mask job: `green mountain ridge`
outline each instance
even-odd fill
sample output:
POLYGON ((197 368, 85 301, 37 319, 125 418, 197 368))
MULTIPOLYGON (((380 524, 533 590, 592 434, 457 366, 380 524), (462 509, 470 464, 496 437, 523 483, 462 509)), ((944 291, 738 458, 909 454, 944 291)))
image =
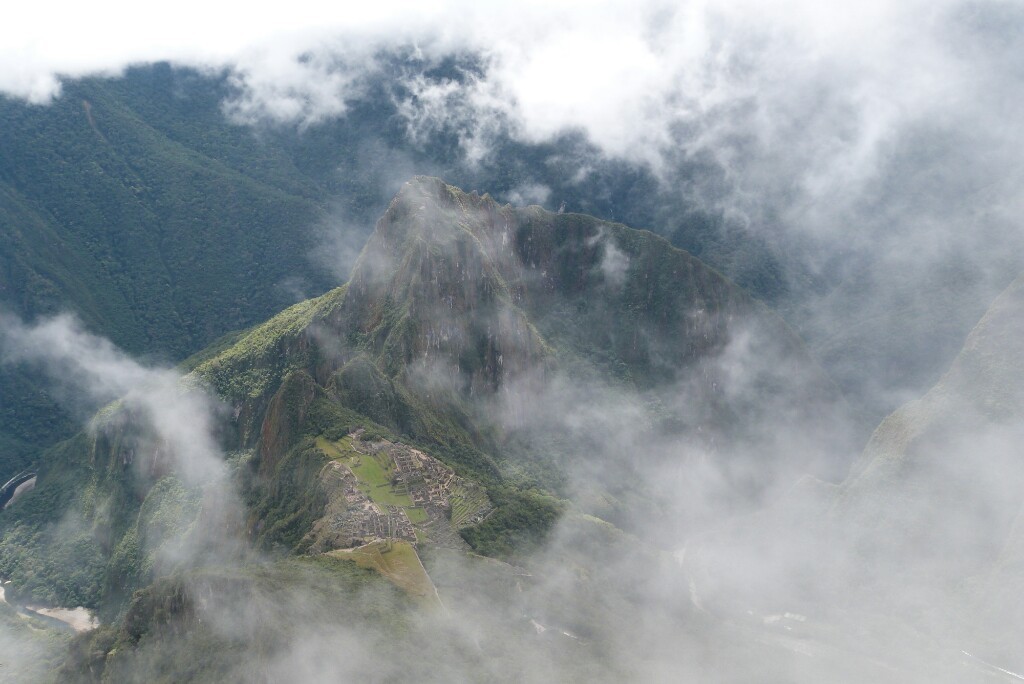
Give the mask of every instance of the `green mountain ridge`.
MULTIPOLYGON (((657 217, 645 199, 652 180, 612 164, 598 164, 587 191, 568 182, 551 163, 558 146, 502 143, 500 158, 512 160, 510 168, 490 163, 479 170, 458 160, 457 142, 443 136, 423 148, 409 145, 396 103, 406 96, 392 82, 368 83, 344 118, 297 131, 288 127, 239 125, 224 115, 224 103, 235 94, 225 74, 202 73, 165 64, 135 66, 119 77, 66 80, 61 97, 44 108, 0 97, 0 304, 27 320, 70 309, 92 330, 131 352, 176 362, 231 330, 249 327, 303 296, 327 291, 348 268, 348 262, 329 269, 310 253, 324 254, 322 239, 339 220, 346 227, 340 239, 360 244, 397 186, 396 169, 426 169, 510 196, 531 182, 549 183, 581 210, 613 217, 625 206, 631 222, 650 226, 657 217)), ((74 433, 73 420, 40 387, 30 369, 0 367, 0 471, 15 472, 33 459, 40 449, 74 433)), ((736 250, 746 255, 750 287, 776 293, 782 285, 778 265, 753 237, 725 246, 724 269, 736 250)), ((685 210, 664 232, 683 245, 699 231, 685 210)), ((397 74, 408 68, 403 55, 381 56, 383 68, 397 74)), ((563 144, 581 154, 594 154, 582 141, 567 139, 563 144)), ((710 233, 693 244, 724 243, 710 233)), ((448 66, 431 75, 442 78, 448 66)))
MULTIPOLYGON (((0 315, 34 321, 65 310, 148 366, 180 362, 181 385, 167 403, 196 401, 208 415, 183 414, 202 432, 208 418, 218 462, 198 478, 188 470, 188 448, 154 427, 161 410, 126 397, 88 418, 60 383, 49 384, 34 365, 0 358, 0 474, 36 470, 36 484, 0 513, 0 637, 11 636, 0 673, 17 681, 462 681, 747 681, 941 681, 1012 675, 969 654, 1024 672, 1015 637, 1024 631, 1024 511, 1020 454, 1024 408, 1024 275, 1010 286, 962 341, 991 295, 1021 269, 1015 251, 1001 243, 964 253, 953 243, 929 271, 870 249, 819 253, 778 226, 752 226, 706 213, 646 169, 606 158, 576 132, 539 144, 497 134, 490 156, 469 164, 452 129, 412 142, 400 111, 411 73, 433 85, 476 73, 458 59, 426 67, 401 53, 384 55, 342 118, 304 127, 237 124, 225 115, 232 79, 163 64, 134 67, 119 77, 66 80, 61 98, 44 108, 0 97, 0 315), (90 608, 103 626, 75 637, 16 609, 25 604, 90 608), (570 212, 514 207, 428 176, 416 176, 388 203, 399 177, 415 169, 510 198, 535 192, 570 212), (931 390, 892 412, 892 396, 935 382, 931 390), (873 425, 879 425, 847 474, 850 458, 873 425), (654 228, 654 234, 572 210, 654 228), (367 242, 350 270, 351 240, 367 242)), ((679 179, 716 170, 698 163, 679 179)))
MULTIPOLYGON (((92 79, 68 84, 63 98, 43 109, 0 98, 0 115, 5 123, 0 136, 0 301, 26 319, 72 310, 88 328, 106 336, 130 352, 177 359, 233 329, 246 326, 294 300, 283 284, 297 273, 306 273, 306 256, 301 245, 281 247, 282 236, 310 226, 326 215, 324 197, 314 181, 281 163, 274 172, 263 172, 267 150, 240 146, 233 157, 219 149, 204 150, 194 135, 176 138, 153 126, 126 101, 121 82, 92 79)), ((15 462, 2 468, 13 470, 31 456, 32 451, 70 433, 68 418, 54 401, 34 386, 31 372, 6 366, 0 369, 0 436, 15 445, 1 456, 15 462)), ((239 142, 241 128, 206 117, 207 137, 239 142)))
MULTIPOLYGON (((714 399, 719 379, 712 368, 691 378, 684 373, 726 350, 740 322, 765 328, 780 349, 814 369, 798 338, 767 308, 692 257, 650 233, 576 214, 553 214, 534 207, 519 210, 423 176, 406 183, 381 219, 345 286, 287 309, 262 325, 226 338, 188 361, 184 387, 206 386, 225 404, 219 437, 229 455, 228 466, 240 489, 244 520, 219 522, 216 490, 184 483, 164 445, 148 437, 144 418, 117 404, 107 408, 85 432, 49 451, 40 462, 37 487, 0 518, 0 572, 9 579, 10 598, 95 608, 109 626, 90 637, 97 648, 129 652, 166 618, 146 615, 147 592, 167 592, 194 572, 189 562, 173 560, 186 548, 197 562, 245 562, 246 550, 219 551, 211 529, 237 530, 273 559, 344 553, 350 544, 417 544, 429 570, 448 554, 471 550, 512 562, 527 562, 557 528, 572 531, 561 562, 593 577, 576 590, 608 595, 595 560, 625 543, 635 561, 655 565, 668 561, 647 544, 586 513, 564 485, 567 467, 597 455, 586 439, 536 431, 528 406, 554 379, 565 377, 639 393, 674 387, 686 377, 705 429, 737 420, 727 401, 714 399), (160 577, 180 578, 144 589, 160 577)), ((826 378, 812 375, 812 381, 786 389, 795 398, 835 396, 826 378)), ((583 634, 598 623, 570 612, 593 602, 567 603, 562 618, 583 634)), ((162 614, 173 622, 192 611, 190 593, 162 614)), ((602 495, 629 508, 629 487, 602 495)), ((701 427, 684 419, 671 429, 684 435, 701 427)), ((117 658, 108 657, 108 678, 118 671, 117 658)), ((618 458, 623 474, 639 464, 618 458)))

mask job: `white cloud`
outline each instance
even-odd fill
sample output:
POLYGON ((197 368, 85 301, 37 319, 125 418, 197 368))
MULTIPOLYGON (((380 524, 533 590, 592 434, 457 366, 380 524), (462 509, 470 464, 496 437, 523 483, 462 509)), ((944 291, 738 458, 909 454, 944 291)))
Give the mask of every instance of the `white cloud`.
MULTIPOLYGON (((798 276, 827 274, 837 264, 885 263, 891 272, 917 278, 954 258, 985 272, 975 303, 988 301, 1009 279, 990 267, 1000 257, 1021 252, 1024 166, 1018 155, 1024 141, 1024 68, 1018 43, 1024 20, 1019 4, 1000 0, 872 1, 848 4, 795 0, 648 0, 593 3, 574 0, 474 3, 458 0, 362 3, 297 2, 272 5, 185 2, 161 13, 103 0, 89 4, 23 3, 7 11, 0 25, 0 90, 41 103, 58 94, 60 74, 112 73, 132 62, 164 59, 205 68, 228 69, 238 93, 224 105, 226 114, 249 123, 272 121, 306 125, 345 114, 350 101, 377 71, 379 49, 400 46, 411 54, 397 104, 412 146, 422 145, 439 131, 455 134, 469 164, 493 160, 493 141, 504 134, 526 142, 545 141, 564 131, 582 131, 603 153, 653 168, 666 190, 752 231, 762 231, 770 245, 804 263, 798 276), (456 53, 478 57, 479 70, 456 82, 423 75, 442 56, 456 53)), ((875 296, 863 317, 871 319, 880 300, 875 296)), ((585 185, 588 166, 582 162, 576 176, 585 185)), ((877 286, 883 295, 893 287, 884 277, 877 286)))
POLYGON ((516 206, 527 206, 532 205, 545 206, 550 199, 551 189, 543 184, 535 183, 526 183, 518 186, 511 191, 505 199, 510 203, 516 206))
POLYGON ((228 113, 244 121, 276 120, 308 123, 343 114, 360 76, 373 67, 375 51, 384 46, 415 46, 414 54, 426 58, 462 49, 482 56, 485 73, 464 83, 409 83, 417 98, 403 107, 414 134, 448 120, 462 121, 465 153, 474 160, 486 155, 486 139, 504 123, 520 139, 539 142, 568 129, 583 130, 608 154, 661 167, 668 157, 708 154, 726 171, 729 207, 757 219, 765 203, 782 196, 787 221, 806 226, 848 220, 861 211, 872 182, 891 160, 898 137, 922 121, 961 130, 972 121, 987 133, 970 143, 985 171, 993 166, 980 157, 1022 138, 1013 103, 1022 100, 1022 76, 1005 54, 993 59, 994 39, 1022 21, 1007 3, 967 3, 957 0, 858 3, 850 6, 804 0, 723 2, 715 0, 584 3, 573 1, 475 4, 461 1, 349 3, 299 1, 285 4, 202 3, 190 0, 160 12, 116 0, 91 3, 27 2, 8 9, 0 26, 0 91, 42 103, 59 93, 59 76, 116 72, 131 63, 160 60, 232 70, 241 94, 226 106, 228 113))
POLYGON ((179 473, 190 486, 218 480, 224 475, 222 455, 214 436, 214 425, 217 418, 217 402, 199 388, 189 386, 175 369, 143 365, 127 355, 105 339, 88 333, 74 317, 63 315, 28 325, 13 316, 0 313, 0 362, 27 362, 37 365, 52 381, 54 388, 69 403, 82 405, 89 411, 109 402, 120 400, 125 408, 139 415, 158 443, 165 446, 179 473))

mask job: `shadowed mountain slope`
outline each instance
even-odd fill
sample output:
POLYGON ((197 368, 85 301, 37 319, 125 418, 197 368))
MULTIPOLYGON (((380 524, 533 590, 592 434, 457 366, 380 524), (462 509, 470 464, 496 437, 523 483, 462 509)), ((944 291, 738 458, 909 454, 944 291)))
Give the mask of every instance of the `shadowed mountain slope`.
POLYGON ((810 637, 838 645, 847 637, 830 630, 848 628, 872 635, 874 656, 896 667, 921 667, 914 654, 925 642, 956 659, 961 649, 1018 671, 1024 666, 1015 637, 1024 621, 1017 593, 1024 582, 1021 530, 1024 472, 1024 276, 1020 276, 992 303, 941 380, 926 395, 901 407, 879 425, 846 480, 837 487, 807 477, 771 507, 755 515, 739 518, 695 541, 687 556, 687 568, 705 607, 730 613, 748 610, 759 616, 785 611, 808 615, 809 624, 830 625, 810 637))
MULTIPOLYGON (((64 96, 46 108, 0 97, 0 305, 27 319, 73 310, 90 330, 105 335, 127 351, 178 360, 230 330, 251 325, 295 300, 285 281, 321 292, 329 285, 321 274, 308 272, 305 240, 285 239, 307 229, 325 216, 323 189, 292 167, 270 146, 253 144, 253 132, 226 121, 216 104, 203 109, 194 98, 180 98, 189 115, 178 120, 178 130, 168 130, 152 101, 142 105, 125 94, 126 82, 90 79, 66 84, 64 96)), ((0 374, 0 469, 15 469, 37 450, 72 431, 69 419, 27 369, 3 365, 0 374)))

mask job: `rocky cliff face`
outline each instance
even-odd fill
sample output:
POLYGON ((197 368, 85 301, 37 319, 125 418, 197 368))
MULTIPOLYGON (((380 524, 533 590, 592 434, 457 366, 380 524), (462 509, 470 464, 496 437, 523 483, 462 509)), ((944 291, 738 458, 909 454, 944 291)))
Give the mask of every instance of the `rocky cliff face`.
POLYGON ((666 379, 665 372, 676 373, 681 365, 707 356, 727 343, 730 321, 746 314, 770 320, 776 334, 797 346, 786 327, 719 274, 652 234, 580 215, 553 214, 534 207, 519 209, 499 205, 489 197, 465 193, 433 178, 416 178, 403 188, 379 223, 354 270, 348 296, 331 321, 342 335, 357 336, 392 375, 421 360, 435 360, 461 375, 467 392, 495 390, 505 379, 535 368, 556 351, 600 352, 627 366, 643 383, 666 379))
MULTIPOLYGON (((333 372, 361 354, 386 377, 429 404, 479 401, 509 387, 510 381, 531 378, 541 383, 556 369, 586 366, 635 390, 645 391, 687 380, 694 405, 719 405, 718 418, 729 412, 721 391, 728 381, 708 363, 698 374, 694 367, 722 354, 734 341, 757 330, 754 354, 802 367, 802 377, 774 378, 771 390, 791 406, 822 406, 808 399, 815 396, 828 405, 837 402, 835 390, 805 352, 800 341, 781 320, 713 270, 655 235, 581 215, 549 213, 535 206, 522 209, 499 205, 489 197, 467 194, 436 179, 420 177, 405 185, 380 221, 355 268, 343 301, 309 330, 322 351, 335 360, 326 366, 333 372)), ((510 397, 505 397, 509 414, 520 412, 510 397)))
POLYGON ((415 365, 427 365, 449 377, 459 391, 472 394, 497 390, 504 378, 527 371, 542 362, 546 346, 522 309, 524 269, 513 242, 518 222, 512 207, 500 207, 490 199, 462 193, 437 179, 419 178, 405 185, 382 218, 353 271, 347 299, 338 312, 337 329, 366 348, 388 375, 406 374, 415 365))

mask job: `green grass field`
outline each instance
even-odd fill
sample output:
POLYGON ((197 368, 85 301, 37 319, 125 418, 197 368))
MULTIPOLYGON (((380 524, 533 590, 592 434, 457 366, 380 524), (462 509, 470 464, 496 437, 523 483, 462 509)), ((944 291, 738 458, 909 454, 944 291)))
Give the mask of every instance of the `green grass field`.
POLYGON ((335 442, 330 441, 322 436, 316 438, 315 443, 317 447, 326 454, 329 458, 344 461, 352 457, 359 456, 352 447, 350 437, 345 437, 335 442))
POLYGON ((424 509, 417 507, 407 508, 406 512, 410 520, 414 524, 426 523, 428 519, 427 513, 424 509))
POLYGON ((410 543, 399 541, 373 542, 354 549, 339 549, 327 553, 332 557, 355 562, 360 567, 375 570, 414 597, 427 603, 439 605, 436 589, 421 563, 414 547, 410 543))
POLYGON ((321 436, 316 439, 316 446, 330 457, 343 463, 354 473, 360 483, 360 489, 374 502, 381 505, 395 505, 405 509, 411 521, 415 524, 427 522, 427 515, 423 509, 414 507, 412 500, 408 494, 395 491, 390 482, 394 468, 387 454, 364 454, 357 451, 352 447, 351 438, 346 437, 336 442, 331 442, 321 436))

